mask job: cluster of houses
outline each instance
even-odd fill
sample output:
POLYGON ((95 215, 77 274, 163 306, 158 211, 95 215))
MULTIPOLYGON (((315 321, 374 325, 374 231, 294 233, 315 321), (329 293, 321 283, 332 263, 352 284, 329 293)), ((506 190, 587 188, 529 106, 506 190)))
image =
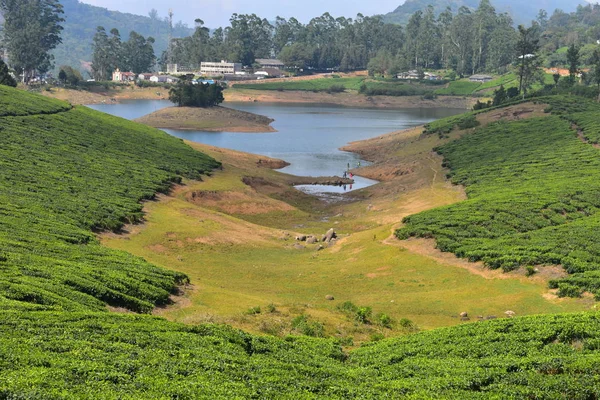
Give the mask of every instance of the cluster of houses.
POLYGON ((113 72, 112 79, 113 81, 124 82, 134 82, 138 80, 143 81, 148 81, 158 83, 173 83, 179 80, 177 77, 169 75, 163 75, 150 73, 146 73, 136 74, 132 72, 127 72, 117 69, 113 72))
POLYGON ((416 70, 411 70, 409 71, 400 73, 397 76, 398 79, 421 80, 442 80, 443 78, 439 75, 430 72, 426 72, 420 73, 416 70))
POLYGON ((219 62, 202 62, 199 66, 193 67, 186 67, 175 64, 169 64, 167 67, 167 75, 148 73, 136 74, 132 72, 121 71, 118 69, 113 72, 112 80, 120 82, 134 82, 138 80, 160 83, 171 83, 176 82, 178 78, 170 74, 192 74, 204 76, 223 76, 225 80, 248 80, 263 79, 269 77, 280 78, 286 76, 282 69, 286 66, 282 62, 276 59, 256 59, 256 63, 259 67, 252 72, 243 69, 242 64, 230 62, 223 60, 219 62))
MULTIPOLYGON (((434 81, 443 80, 443 77, 437 74, 430 72, 422 72, 420 73, 416 70, 410 70, 412 71, 403 72, 397 75, 397 79, 412 80, 429 80, 434 81)), ((485 83, 494 79, 491 75, 476 74, 469 77, 470 82, 474 82, 485 83)))

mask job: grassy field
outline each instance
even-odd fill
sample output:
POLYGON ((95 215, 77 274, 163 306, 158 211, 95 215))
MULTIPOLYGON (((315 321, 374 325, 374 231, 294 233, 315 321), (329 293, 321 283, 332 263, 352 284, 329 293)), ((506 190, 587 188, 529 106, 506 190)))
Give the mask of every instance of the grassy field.
MULTIPOLYGON (((223 162, 226 169, 199 183, 190 182, 174 196, 146 205, 147 223, 126 237, 112 236, 102 239, 107 246, 131 252, 157 264, 185 273, 195 286, 176 306, 158 312, 175 321, 190 323, 210 321, 224 322, 254 332, 285 334, 293 332, 291 320, 304 314, 323 324, 327 335, 363 341, 379 331, 372 326, 355 325, 337 306, 345 301, 372 308, 375 314, 384 313, 397 321, 406 318, 425 329, 460 323, 459 312, 466 310, 478 315, 502 315, 509 309, 524 314, 581 310, 590 306, 589 300, 557 300, 548 295, 547 284, 543 279, 529 279, 521 275, 507 276, 475 274, 467 268, 454 266, 451 261, 438 259, 391 244, 387 240, 395 224, 404 216, 425 209, 459 201, 459 193, 444 183, 439 164, 429 164, 418 173, 433 186, 416 186, 414 192, 323 209, 301 202, 288 201, 293 207, 241 184, 242 177, 256 175, 264 179, 277 181, 277 173, 256 167, 255 162, 238 163, 239 152, 220 152, 199 146, 200 150, 223 162), (341 241, 330 249, 315 251, 316 245, 301 249, 294 248, 296 232, 322 234, 332 226, 342 236, 341 241), (190 204, 190 192, 221 193, 213 196, 223 201, 226 205, 201 201, 190 204), (263 313, 247 316, 247 310, 259 306, 263 313), (277 313, 264 312, 269 304, 276 305, 277 313), (335 301, 326 300, 325 295, 334 295, 335 301), (370 204, 373 212, 364 212, 370 204)), ((423 161, 423 151, 431 148, 437 141, 424 138, 426 144, 413 143, 411 148, 402 150, 399 155, 423 161)), ((383 330, 383 335, 396 335, 398 330, 383 330)))
POLYGON ((344 78, 328 77, 326 78, 307 80, 296 80, 285 82, 270 82, 267 80, 260 83, 244 84, 236 83, 234 88, 241 89, 266 90, 280 90, 315 91, 329 91, 333 85, 339 86, 346 90, 358 90, 365 79, 364 77, 356 77, 344 78))

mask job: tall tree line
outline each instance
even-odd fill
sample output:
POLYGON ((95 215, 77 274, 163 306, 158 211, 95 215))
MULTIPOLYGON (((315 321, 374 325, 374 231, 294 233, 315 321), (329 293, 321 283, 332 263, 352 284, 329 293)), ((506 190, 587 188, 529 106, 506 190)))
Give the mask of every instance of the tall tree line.
POLYGON ((478 8, 473 11, 463 6, 455 16, 449 8, 439 16, 435 17, 433 7, 414 13, 405 27, 384 23, 380 16, 366 17, 360 14, 353 18, 334 18, 328 12, 304 24, 293 18, 288 19, 277 17, 274 24, 255 15, 232 15, 229 27, 216 29, 211 35, 200 19, 196 21, 196 30, 193 35, 175 42, 171 60, 162 60, 188 65, 196 65, 201 61, 212 61, 224 59, 250 65, 258 58, 278 57, 291 67, 320 69, 337 68, 347 70, 367 68, 377 73, 393 73, 400 70, 424 68, 452 68, 460 74, 470 74, 480 71, 500 71, 515 59, 515 46, 519 36, 508 14, 498 14, 488 0, 482 0, 478 8))
POLYGON ((99 26, 93 39, 92 47, 93 51, 92 60, 92 73, 95 79, 100 80, 106 80, 111 78, 113 71, 117 69, 139 73, 151 71, 155 65, 156 59, 153 48, 154 38, 150 37, 146 38, 134 31, 131 32, 128 40, 123 42, 118 30, 113 28, 108 35, 104 27, 99 26))

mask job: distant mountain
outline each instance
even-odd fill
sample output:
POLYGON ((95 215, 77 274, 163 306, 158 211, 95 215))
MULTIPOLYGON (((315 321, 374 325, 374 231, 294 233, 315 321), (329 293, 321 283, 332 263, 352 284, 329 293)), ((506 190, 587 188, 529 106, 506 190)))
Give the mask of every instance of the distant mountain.
MULTIPOLYGON (((495 7, 497 12, 509 12, 516 24, 529 24, 531 20, 535 19, 540 9, 546 10, 550 16, 556 9, 561 9, 566 12, 574 11, 579 4, 588 4, 582 0, 491 0, 492 5, 495 7)), ((449 5, 454 13, 462 6, 466 6, 473 9, 478 7, 480 0, 407 0, 392 12, 384 15, 384 20, 387 22, 406 24, 413 13, 419 10, 424 10, 431 4, 434 8, 436 15, 440 15, 449 5)))
MULTIPOLYGON (((92 51, 91 47, 92 39, 98 26, 104 26, 107 32, 114 28, 118 29, 123 40, 127 40, 132 30, 146 37, 151 36, 155 38, 154 51, 158 58, 167 47, 169 23, 163 19, 118 12, 82 3, 77 0, 60 0, 65 12, 64 16, 66 20, 62 34, 63 43, 54 50, 56 66, 67 65, 82 69, 91 61, 92 51)), ((178 22, 174 27, 173 37, 182 37, 191 35, 194 30, 178 22)), ((139 10, 142 12, 151 10, 139 10)))

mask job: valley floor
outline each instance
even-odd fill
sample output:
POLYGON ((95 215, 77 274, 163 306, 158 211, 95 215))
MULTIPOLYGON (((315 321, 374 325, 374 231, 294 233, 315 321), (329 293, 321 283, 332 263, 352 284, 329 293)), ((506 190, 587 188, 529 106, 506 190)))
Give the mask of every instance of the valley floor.
MULTIPOLYGON (((559 268, 547 268, 533 277, 526 277, 523 270, 503 274, 440 252, 426 239, 397 240, 391 235, 404 216, 466 199, 464 191, 446 181, 441 158, 431 149, 463 133, 458 131, 445 140, 435 135, 422 136, 422 127, 348 145, 345 150, 354 151, 373 162, 372 166, 353 171, 367 177, 379 180, 380 184, 344 195, 338 202, 326 203, 292 188, 299 179, 270 169, 283 163, 265 157, 192 143, 190 145, 222 162, 224 168, 202 181, 186 181, 158 201, 145 203, 146 220, 144 224, 130 226, 125 235, 105 234, 101 241, 109 247, 128 251, 160 266, 188 274, 192 283, 169 307, 157 309, 156 313, 171 320, 188 323, 223 322, 249 331, 280 335, 295 333, 295 322, 301 315, 324 326, 326 335, 357 343, 379 336, 395 336, 415 327, 426 329, 463 323, 459 313, 467 311, 471 321, 491 317, 505 317, 506 310, 521 315, 589 310, 594 304, 593 298, 558 298, 547 287, 547 280, 563 275, 559 268), (410 320, 414 324, 396 323, 389 329, 376 324, 359 324, 338 308, 346 301, 373 309, 373 320, 384 313, 396 321, 410 320), (340 237, 334 245, 300 242, 295 239, 298 234, 313 234, 319 237, 332 227, 340 237)), ((527 118, 520 110, 508 110, 521 118, 527 118)), ((539 110, 530 109, 533 117, 539 110)))

